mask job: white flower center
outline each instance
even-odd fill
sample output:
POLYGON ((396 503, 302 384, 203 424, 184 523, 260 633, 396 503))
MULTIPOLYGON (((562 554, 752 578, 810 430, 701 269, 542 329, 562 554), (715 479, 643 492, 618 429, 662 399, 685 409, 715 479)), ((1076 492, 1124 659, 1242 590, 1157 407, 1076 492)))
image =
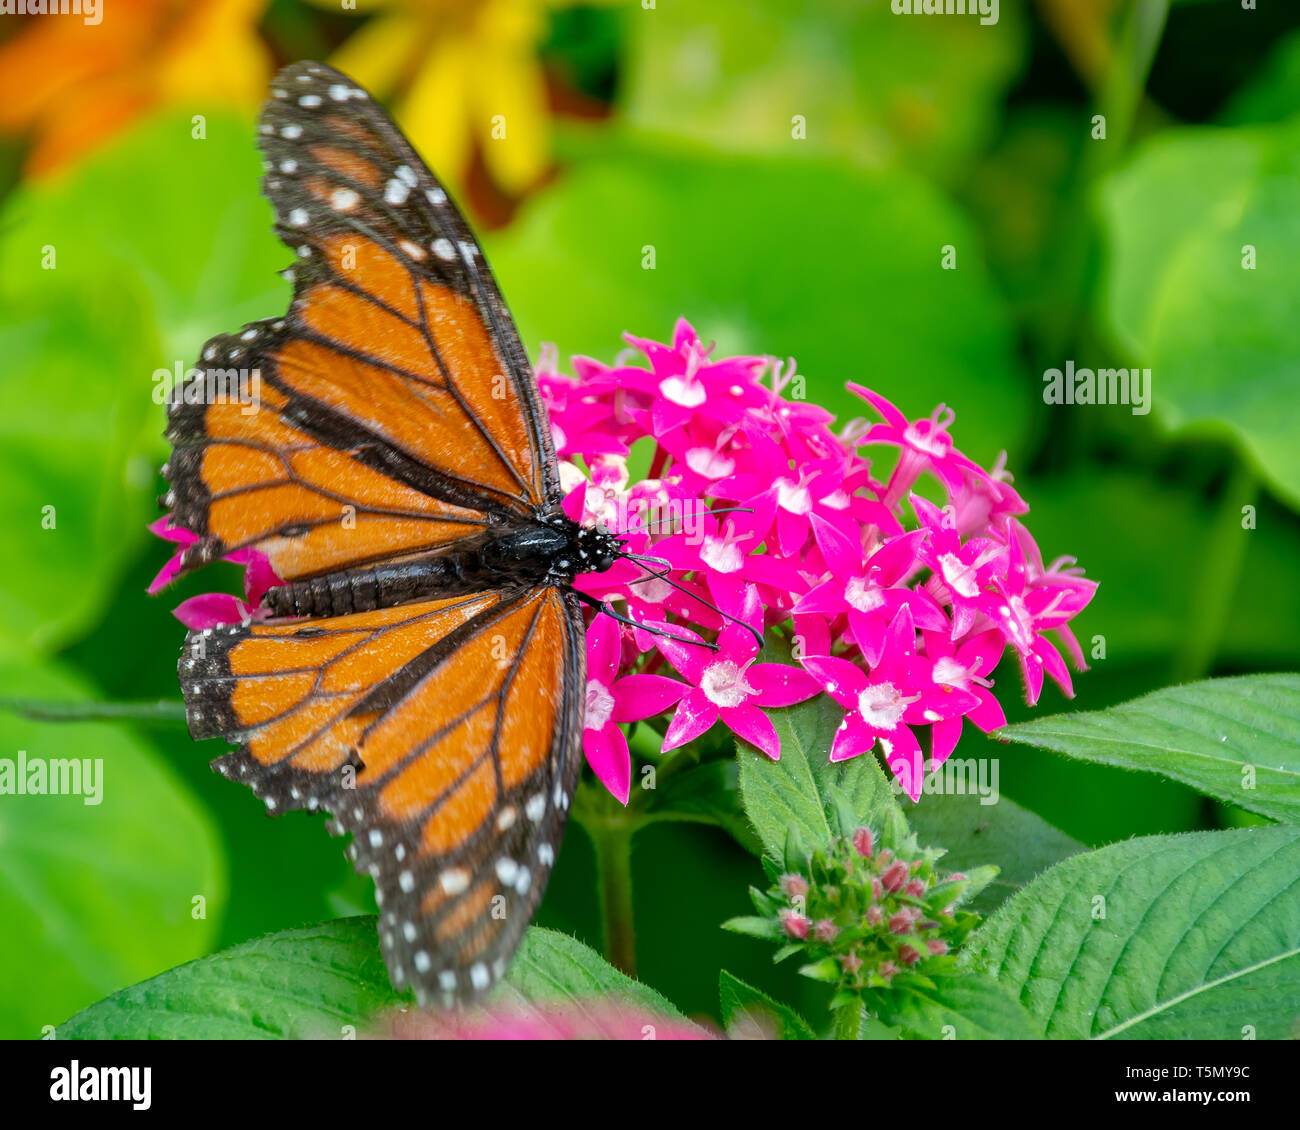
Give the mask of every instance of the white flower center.
POLYGON ((689 468, 696 473, 711 478, 720 478, 731 474, 735 468, 735 461, 728 456, 709 447, 696 447, 688 450, 685 459, 689 468))
POLYGON ((884 602, 884 596, 879 586, 871 584, 866 578, 858 577, 853 577, 846 583, 844 595, 846 602, 855 609, 864 613, 870 612, 880 607, 884 602))
POLYGON ((944 580, 952 590, 962 597, 969 599, 978 595, 979 589, 975 579, 975 568, 962 562, 954 553, 940 555, 939 562, 944 580))
POLYGON ((916 450, 924 452, 934 457, 946 457, 952 447, 952 441, 946 430, 955 418, 953 412, 944 405, 940 405, 929 419, 911 424, 905 429, 904 437, 916 450))
POLYGON ((920 696, 904 697, 892 683, 883 682, 869 685, 859 694, 858 703, 859 713, 870 728, 889 731, 896 728, 907 706, 917 700, 920 696))
POLYGON ((704 671, 700 681, 700 688, 714 705, 725 708, 738 706, 744 703, 753 692, 753 688, 748 684, 744 676, 744 670, 731 660, 719 660, 704 671))
POLYGON ((704 539, 700 554, 701 560, 709 567, 723 573, 734 573, 742 567, 743 555, 739 546, 725 538, 709 536, 704 539))
POLYGON ((683 407, 696 407, 704 403, 707 398, 707 392, 702 382, 694 379, 674 376, 664 379, 660 385, 660 390, 667 399, 683 407))
POLYGON ((969 670, 965 668, 953 657, 944 656, 934 662, 932 672, 932 680, 937 684, 951 686, 960 689, 964 689, 970 674, 969 670))
POLYGON ((801 515, 809 513, 812 508, 812 499, 809 490, 801 483, 796 483, 788 479, 783 478, 777 480, 778 505, 790 513, 801 515))
POLYGON ((936 457, 946 456, 951 445, 951 441, 944 431, 934 428, 930 428, 923 432, 915 425, 910 425, 905 431, 905 439, 916 449, 936 457))
POLYGON ((672 586, 662 579, 652 579, 642 583, 638 583, 636 587, 638 598, 645 603, 658 605, 666 601, 673 591, 672 586))
POLYGON ((592 678, 587 685, 586 698, 585 729, 598 731, 604 728, 612 714, 614 706, 614 698, 608 687, 592 678))

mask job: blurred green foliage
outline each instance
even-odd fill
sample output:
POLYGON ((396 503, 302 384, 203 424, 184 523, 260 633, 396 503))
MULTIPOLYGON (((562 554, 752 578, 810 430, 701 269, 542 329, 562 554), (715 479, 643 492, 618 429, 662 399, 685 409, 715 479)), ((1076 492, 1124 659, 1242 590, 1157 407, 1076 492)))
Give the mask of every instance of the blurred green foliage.
MULTIPOLYGON (((794 355, 814 398, 847 418, 862 407, 842 390, 846 379, 874 386, 915 418, 945 402, 957 410, 956 443, 985 462, 1005 449, 1044 555, 1074 554, 1102 587, 1076 627, 1094 670, 1076 677, 1077 707, 1096 710, 1183 678, 1300 666, 1300 367, 1293 310, 1300 253, 1300 39, 1233 3, 1172 6, 1144 94, 1144 58, 1123 33, 1130 4, 1100 5, 1087 28, 1042 19, 1042 6, 1003 5, 1000 23, 892 17, 886 4, 704 1, 565 14, 545 46, 547 65, 587 100, 613 99, 596 120, 559 122, 556 174, 484 241, 532 354, 546 341, 611 360, 624 330, 663 339, 682 315, 723 350, 794 355), (1144 418, 1123 407, 1052 408, 1042 403, 1042 371, 1072 358, 1081 366, 1151 366, 1156 407, 1144 418), (1095 39, 1112 78, 1080 77, 1073 63, 1095 39), (1102 141, 1091 136, 1099 102, 1132 110, 1102 141), (1187 48, 1232 41, 1242 56, 1207 69, 1213 51, 1187 48), (944 246, 956 248, 956 270, 941 269, 944 246), (1242 269, 1243 245, 1256 247, 1255 269, 1242 269)), ((185 596, 236 583, 222 567, 152 600, 143 591, 168 551, 145 533, 165 449, 153 371, 192 364, 205 337, 284 308, 289 288, 272 273, 291 258, 270 233, 251 121, 210 116, 205 140, 192 139, 187 113, 153 118, 55 181, 18 185, 0 218, 1 512, 8 541, 0 573, 5 693, 50 698, 173 699, 181 629, 167 610, 185 596)), ((374 905, 316 819, 299 813, 270 822, 255 798, 207 771, 219 743, 195 746, 180 725, 52 724, 4 715, 4 751, 105 758, 105 804, 83 811, 77 798, 0 799, 0 963, 24 974, 0 1000, 0 1036, 30 1036, 113 990, 220 946, 374 905), (207 919, 190 917, 195 895, 207 896, 207 919)), ((812 989, 716 924, 743 911, 759 865, 724 830, 663 822, 637 838, 633 860, 641 977, 689 1013, 718 1013, 718 969, 802 1009, 812 989)), ((1003 793, 1085 845, 1236 820, 1176 783, 990 742, 967 729, 960 755, 1001 757, 1003 793)), ((538 921, 600 946, 591 844, 571 832, 538 921)), ((314 8, 277 2, 277 48, 315 50, 337 36, 314 8)), ((1013 720, 1029 717, 1009 670, 998 689, 1013 720)), ((975 854, 968 816, 933 817, 975 854)), ((1052 689, 1037 713, 1066 708, 1052 689)))

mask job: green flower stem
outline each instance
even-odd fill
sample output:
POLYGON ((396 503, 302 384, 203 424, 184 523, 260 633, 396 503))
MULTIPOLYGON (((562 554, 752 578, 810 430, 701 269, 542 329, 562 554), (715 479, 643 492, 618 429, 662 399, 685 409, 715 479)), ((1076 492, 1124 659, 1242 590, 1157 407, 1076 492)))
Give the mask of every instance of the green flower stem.
POLYGON ((861 1022, 862 1006, 860 1002, 854 1001, 835 1010, 833 1014, 833 1026, 832 1030, 833 1038, 837 1040, 859 1040, 861 1022))
POLYGON ((1197 588, 1198 604, 1196 616, 1190 621, 1193 630, 1187 646, 1175 661, 1173 682, 1183 682, 1203 678, 1211 672, 1227 623, 1238 585, 1249 539, 1253 533, 1242 526, 1243 508, 1258 501, 1259 481, 1253 470, 1240 460, 1225 484, 1222 497, 1204 543, 1203 568, 1197 588))
POLYGON ((187 717, 183 701, 116 702, 102 701, 51 701, 5 697, 0 699, 0 711, 11 712, 36 721, 76 722, 89 721, 132 721, 174 723, 183 723, 187 717))
POLYGON ((636 976, 636 953, 631 865, 632 840, 642 822, 635 812, 618 804, 600 784, 584 781, 579 784, 574 799, 572 817, 588 834, 594 851, 602 920, 604 953, 609 962, 630 976, 636 976))
POLYGON ((636 956, 631 871, 632 829, 608 826, 595 834, 589 829, 595 851, 602 913, 605 957, 615 966, 630 976, 636 976, 636 956))

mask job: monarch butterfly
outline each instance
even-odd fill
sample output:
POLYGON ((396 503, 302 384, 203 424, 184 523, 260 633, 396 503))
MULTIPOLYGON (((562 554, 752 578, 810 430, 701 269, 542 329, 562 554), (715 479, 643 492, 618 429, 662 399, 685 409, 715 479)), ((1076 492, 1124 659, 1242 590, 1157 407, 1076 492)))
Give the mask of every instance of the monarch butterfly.
POLYGON ((583 599, 571 584, 578 573, 607 570, 623 551, 605 526, 584 527, 565 516, 551 433, 525 352, 478 244, 446 193, 383 111, 348 77, 315 62, 288 65, 275 79, 258 127, 277 234, 298 256, 287 272, 295 293, 288 312, 206 342, 201 365, 233 368, 242 397, 214 397, 182 384, 169 404, 167 481, 172 524, 199 535, 180 560, 184 571, 250 547, 265 554, 282 584, 266 594, 269 619, 190 632, 178 670, 193 738, 224 737, 239 747, 212 762, 218 771, 249 786, 273 814, 288 809, 325 810, 335 834, 351 833, 354 865, 375 881, 381 945, 395 988, 413 988, 420 1003, 472 1001, 501 978, 547 883, 579 770, 585 692, 583 599))

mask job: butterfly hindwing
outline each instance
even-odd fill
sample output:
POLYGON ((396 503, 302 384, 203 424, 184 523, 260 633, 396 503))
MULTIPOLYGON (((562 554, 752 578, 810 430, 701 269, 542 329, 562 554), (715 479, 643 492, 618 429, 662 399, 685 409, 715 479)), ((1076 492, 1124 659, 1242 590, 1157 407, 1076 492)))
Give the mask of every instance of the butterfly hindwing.
POLYGON ((273 813, 290 808, 325 809, 353 839, 349 853, 358 871, 375 879, 381 942, 395 987, 413 986, 420 1001, 474 999, 499 979, 539 900, 556 855, 580 761, 584 665, 582 617, 571 594, 545 587, 419 602, 384 610, 316 620, 232 626, 191 633, 180 674, 194 737, 223 736, 241 746, 215 763, 223 774, 249 785, 273 813))

